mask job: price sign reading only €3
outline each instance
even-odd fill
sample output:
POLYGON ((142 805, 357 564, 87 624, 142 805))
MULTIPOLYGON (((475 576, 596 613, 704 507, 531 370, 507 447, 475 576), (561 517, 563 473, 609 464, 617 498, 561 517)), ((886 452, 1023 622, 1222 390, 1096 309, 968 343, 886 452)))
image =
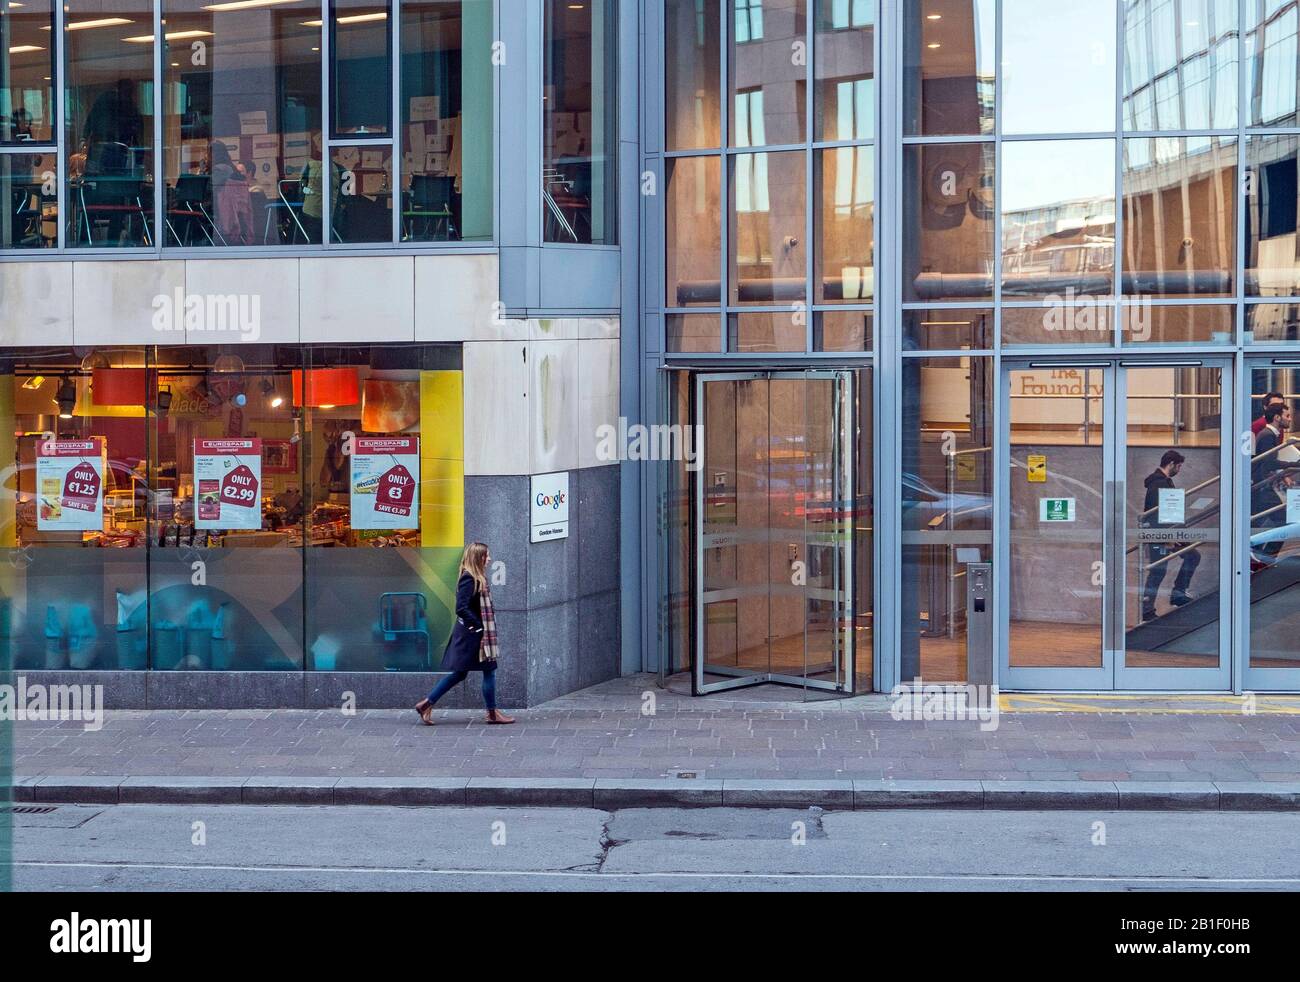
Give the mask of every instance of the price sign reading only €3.
POLYGON ((354 530, 411 530, 419 528, 420 449, 418 436, 402 437, 369 437, 356 439, 351 464, 351 525, 354 530))

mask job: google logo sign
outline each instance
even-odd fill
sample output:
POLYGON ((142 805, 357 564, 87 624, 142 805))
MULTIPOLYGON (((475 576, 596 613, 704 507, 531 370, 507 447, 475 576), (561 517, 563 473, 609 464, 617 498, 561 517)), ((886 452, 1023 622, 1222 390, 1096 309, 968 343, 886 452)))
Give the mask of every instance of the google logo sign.
POLYGON ((557 510, 567 502, 567 493, 563 492, 557 492, 554 494, 538 493, 536 497, 536 505, 540 508, 552 508, 557 510))

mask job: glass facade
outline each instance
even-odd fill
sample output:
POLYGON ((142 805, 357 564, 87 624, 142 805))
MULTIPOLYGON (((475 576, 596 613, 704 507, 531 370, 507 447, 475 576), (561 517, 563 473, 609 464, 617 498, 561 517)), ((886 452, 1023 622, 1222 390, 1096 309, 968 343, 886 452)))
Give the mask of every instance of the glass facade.
POLYGON ((663 257, 664 289, 647 292, 647 329, 664 328, 646 349, 670 372, 665 419, 705 424, 706 474, 676 471, 665 478, 669 540, 662 562, 665 672, 714 656, 695 609, 722 589, 708 579, 713 496, 730 491, 729 466, 708 474, 709 413, 697 385, 731 371, 765 375, 870 368, 876 381, 875 433, 859 434, 890 509, 873 512, 874 565, 897 572, 856 608, 875 612, 875 683, 968 679, 967 565, 994 564, 995 674, 1010 689, 1300 688, 1300 657, 1287 642, 1286 597, 1292 447, 1236 459, 1245 428, 1257 442, 1265 394, 1279 390, 1290 407, 1292 363, 1300 364, 1297 127, 1300 4, 1290 0, 1080 0, 1044 11, 1038 0, 908 0, 884 11, 867 2, 725 2, 669 3, 664 25, 664 139, 645 161, 664 175, 663 240, 645 237, 651 277, 663 257), (1245 652, 1230 627, 1247 607, 1251 650, 1245 652))
POLYGON ((585 3, 546 0, 543 82, 543 182, 544 239, 545 243, 618 245, 617 200, 618 99, 617 68, 618 4, 612 0, 589 0, 585 3))
POLYGON ((494 0, 243 0, 143 0, 106 6, 96 0, 71 0, 63 6, 36 0, 0 6, 0 224, 0 251, 74 251, 304 248, 494 241, 495 151, 494 0))
POLYGON ((427 671, 436 669, 453 615, 456 573, 463 536, 464 467, 460 349, 456 346, 232 346, 8 349, 0 357, 0 592, 0 639, 16 669, 100 669, 172 671, 427 671))
POLYGON ((872 352, 876 293, 877 86, 875 0, 783 0, 773 3, 698 3, 693 0, 665 5, 665 51, 680 56, 665 58, 664 204, 664 311, 668 351, 702 352, 700 339, 716 334, 732 353, 872 352), (704 328, 705 317, 712 316, 717 332, 704 328))

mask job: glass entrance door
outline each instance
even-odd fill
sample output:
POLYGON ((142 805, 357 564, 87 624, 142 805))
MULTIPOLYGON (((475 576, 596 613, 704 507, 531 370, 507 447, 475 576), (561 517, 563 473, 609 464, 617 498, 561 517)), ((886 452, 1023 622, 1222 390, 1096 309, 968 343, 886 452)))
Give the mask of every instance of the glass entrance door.
POLYGON ((770 681, 848 694, 854 689, 852 549, 853 535, 851 440, 853 429, 850 375, 846 372, 703 374, 696 379, 696 407, 703 434, 700 471, 696 476, 696 637, 693 682, 697 695, 770 681))
POLYGON ((1250 467, 1242 469, 1240 519, 1247 532, 1244 536, 1242 562, 1250 577, 1239 593, 1239 608, 1245 611, 1244 637, 1247 654, 1242 687, 1248 690, 1300 691, 1300 441, 1295 440, 1295 409, 1300 403, 1300 359, 1277 358, 1247 362, 1247 390, 1242 399, 1242 418, 1250 420, 1249 433, 1244 426, 1242 438, 1250 447, 1250 467))
POLYGON ((1131 361, 1075 363, 1007 362, 1003 378, 1003 444, 1006 449, 1002 595, 1004 635, 1001 674, 1003 688, 1076 690, 1143 689, 1229 689, 1229 552, 1222 548, 1231 527, 1223 507, 1223 474, 1231 473, 1223 388, 1230 376, 1223 363, 1197 360, 1173 364, 1131 361))

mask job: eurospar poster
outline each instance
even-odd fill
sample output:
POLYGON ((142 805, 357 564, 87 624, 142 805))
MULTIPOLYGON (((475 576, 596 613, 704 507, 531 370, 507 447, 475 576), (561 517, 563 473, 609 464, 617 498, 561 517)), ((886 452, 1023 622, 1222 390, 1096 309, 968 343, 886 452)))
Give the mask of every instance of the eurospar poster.
POLYGON ((420 466, 418 437, 356 438, 352 459, 351 500, 351 520, 353 530, 413 529, 419 527, 418 497, 420 466))
POLYGON ((38 502, 37 528, 43 531, 101 531, 103 527, 103 496, 106 459, 103 438, 91 438, 84 440, 49 440, 41 443, 36 463, 38 502))
POLYGON ((262 445, 261 439, 195 439, 194 447, 195 525, 200 530, 260 530, 262 526, 261 493, 262 445))

